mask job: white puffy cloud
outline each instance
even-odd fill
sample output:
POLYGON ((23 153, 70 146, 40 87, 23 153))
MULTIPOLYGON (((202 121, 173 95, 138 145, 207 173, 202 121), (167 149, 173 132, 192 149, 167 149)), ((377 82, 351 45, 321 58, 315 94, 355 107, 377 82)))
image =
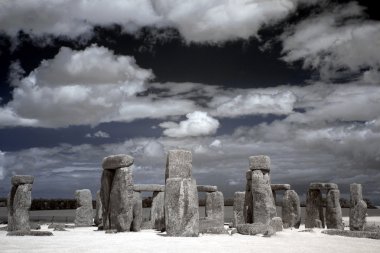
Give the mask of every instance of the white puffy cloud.
POLYGON ((133 33, 139 28, 148 26, 159 27, 173 27, 178 29, 187 41, 200 42, 216 42, 239 38, 247 38, 251 36, 257 36, 258 30, 263 26, 277 22, 294 12, 299 4, 314 4, 318 1, 292 0, 272 0, 268 1, 258 0, 211 0, 207 1, 199 0, 158 0, 154 1, 146 0, 116 0, 111 3, 106 0, 96 0, 92 1, 80 0, 58 0, 54 1, 44 0, 15 0, 11 1, 1 1, 0 6, 0 29, 13 37, 21 30, 34 36, 52 35, 73 38, 82 35, 90 35, 94 26, 107 26, 118 24, 127 32, 133 33))
POLYGON ((235 96, 232 96, 228 94, 220 96, 215 96, 209 104, 210 107, 215 108, 215 111, 210 112, 212 115, 222 117, 236 117, 245 115, 260 114, 290 114, 293 110, 293 106, 296 100, 294 94, 289 91, 277 91, 274 89, 264 89, 261 92, 254 89, 245 92, 243 91, 239 94, 235 96))
POLYGON ((363 8, 354 2, 343 5, 339 5, 334 8, 329 8, 321 14, 313 16, 302 21, 289 29, 289 31, 282 35, 283 45, 284 61, 291 62, 302 60, 305 68, 319 69, 322 78, 327 79, 343 77, 347 74, 357 73, 366 68, 370 68, 363 80, 367 83, 378 83, 378 80, 374 79, 372 75, 380 70, 380 53, 378 49, 380 46, 380 22, 368 21, 357 18, 364 15, 363 8))
POLYGON ((208 112, 196 111, 186 114, 187 119, 178 123, 172 122, 164 122, 160 124, 160 127, 164 128, 163 134, 170 137, 184 137, 195 136, 208 135, 215 134, 219 126, 219 121, 213 118, 206 113, 208 112))
POLYGON ((93 134, 89 133, 84 136, 87 138, 109 138, 110 136, 110 134, 106 132, 102 131, 98 130, 100 131, 98 131, 94 133, 93 134))
POLYGON ((77 51, 63 47, 53 59, 43 61, 39 67, 34 70, 26 77, 21 80, 13 80, 16 86, 13 92, 13 100, 6 105, 0 108, 0 126, 11 126, 16 125, 54 127, 65 127, 71 125, 98 124, 102 122, 119 121, 130 121, 141 118, 161 118, 174 115, 183 115, 196 109, 195 102, 185 99, 170 98, 166 100, 158 99, 154 95, 148 96, 139 96, 135 94, 147 90, 146 83, 153 75, 150 70, 141 69, 135 62, 134 58, 127 56, 118 56, 106 48, 94 45, 81 51, 77 51), (173 106, 167 107, 168 101, 173 106))

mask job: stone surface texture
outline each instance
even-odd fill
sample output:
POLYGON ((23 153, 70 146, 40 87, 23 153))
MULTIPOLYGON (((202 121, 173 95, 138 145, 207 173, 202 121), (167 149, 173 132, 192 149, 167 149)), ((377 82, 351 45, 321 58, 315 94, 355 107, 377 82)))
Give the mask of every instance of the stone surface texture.
POLYGON ((23 184, 33 184, 34 180, 34 177, 30 175, 16 175, 12 177, 11 180, 12 185, 17 186, 23 184))
POLYGON ((191 151, 185 150, 170 150, 168 153, 167 157, 167 161, 165 175, 165 179, 172 178, 191 178, 192 176, 192 155, 191 151))
POLYGON ((133 195, 133 219, 131 229, 131 231, 137 232, 141 230, 142 221, 143 217, 143 211, 141 194, 138 192, 134 192, 133 195))
POLYGON ((92 226, 93 224, 93 215, 92 198, 91 191, 88 189, 81 189, 83 190, 78 190, 75 192, 75 196, 77 204, 77 206, 75 218, 74 222, 76 226, 80 227, 87 226, 92 226))
POLYGON ((274 235, 276 232, 273 228, 273 227, 268 224, 257 223, 254 223, 250 224, 238 224, 237 227, 237 232, 244 235, 251 235, 262 234, 268 236, 274 235))
POLYGON ((349 222, 350 230, 353 231, 362 231, 364 230, 366 225, 367 205, 363 200, 362 193, 362 186, 363 185, 354 183, 350 185, 350 205, 349 222))
POLYGON ((232 226, 236 228, 237 224, 242 224, 246 223, 244 217, 244 206, 245 196, 245 192, 235 192, 234 197, 233 216, 233 222, 232 226))
POLYGON ((307 193, 306 202, 305 226, 305 228, 311 228, 315 227, 315 220, 317 219, 321 221, 322 225, 323 228, 324 226, 324 216, 322 204, 322 195, 320 190, 319 189, 313 190, 315 189, 309 189, 307 193))
POLYGON ((198 192, 214 192, 218 191, 217 188, 217 186, 207 185, 197 185, 197 188, 198 192))
POLYGON ((153 184, 136 184, 133 186, 133 190, 139 192, 164 192, 165 190, 165 185, 153 184))
POLYGON ((310 184, 309 189, 314 190, 323 190, 338 189, 338 185, 334 183, 326 183, 314 182, 310 184))
POLYGON ((283 191, 290 190, 291 187, 290 184, 271 184, 271 189, 274 191, 283 191))
POLYGON ((100 195, 100 190, 98 190, 96 196, 96 209, 94 221, 95 225, 98 226, 103 224, 103 218, 102 203, 100 195))
POLYGON ((288 190, 284 192, 282 204, 282 216, 283 224, 284 228, 290 228, 292 227, 299 228, 301 221, 301 210, 299 197, 297 193, 293 190, 288 190))
POLYGON ((328 229, 344 229, 344 226, 342 220, 342 212, 339 200, 340 198, 340 191, 337 189, 332 189, 328 191, 326 198, 326 225, 328 229))
POLYGON ((165 197, 165 193, 163 192, 154 192, 152 202, 150 219, 152 223, 152 228, 161 231, 165 230, 165 209, 164 205, 165 197))
POLYGON ((272 219, 269 224, 276 232, 282 231, 283 229, 283 222, 281 218, 279 217, 276 217, 272 218, 272 219))
POLYGON ((103 169, 116 169, 124 167, 128 167, 132 165, 134 161, 134 158, 128 155, 123 154, 119 154, 117 155, 112 155, 104 158, 102 164, 103 169))
POLYGON ((268 156, 262 155, 258 155, 260 156, 250 156, 249 159, 249 166, 250 170, 259 170, 269 172, 270 170, 270 159, 268 156))
POLYGON ((100 194, 102 205, 102 214, 103 218, 102 219, 103 223, 103 227, 106 231, 106 229, 110 229, 110 195, 112 187, 112 183, 114 178, 115 172, 115 170, 104 170, 102 171, 101 182, 100 194))

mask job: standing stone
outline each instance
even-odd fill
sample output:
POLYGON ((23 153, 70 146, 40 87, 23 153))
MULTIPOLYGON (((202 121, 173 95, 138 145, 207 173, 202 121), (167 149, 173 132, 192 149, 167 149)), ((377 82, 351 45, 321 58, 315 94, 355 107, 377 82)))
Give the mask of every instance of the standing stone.
POLYGON ((76 200, 78 208, 76 210, 76 214, 74 224, 78 227, 88 226, 92 226, 93 224, 93 215, 92 198, 91 191, 88 189, 84 189, 80 190, 77 190, 75 193, 76 200))
POLYGON ((367 204, 363 201, 362 194, 362 186, 363 185, 354 183, 350 185, 350 195, 351 193, 350 202, 350 209, 349 222, 350 230, 355 231, 363 231, 365 227, 366 223, 367 208, 367 204))
POLYGON ((245 196, 245 192, 235 192, 234 197, 233 216, 234 214, 233 221, 233 227, 235 227, 235 229, 238 224, 242 224, 246 223, 244 217, 244 206, 245 196))
POLYGON ((143 210, 142 205, 142 201, 141 194, 138 192, 134 192, 133 195, 133 218, 131 230, 137 232, 141 230, 142 218, 142 214, 143 210))
POLYGON ((251 187, 252 187, 252 171, 250 170, 246 172, 247 183, 246 181, 245 195, 244 208, 243 213, 246 223, 253 223, 253 203, 251 187))
POLYGON ((157 230, 161 231, 165 230, 165 209, 164 205, 165 197, 165 193, 163 192, 154 192, 153 195, 151 211, 151 220, 153 228, 157 230))
POLYGON ((190 151, 182 150, 170 150, 167 157, 167 162, 165 174, 166 183, 165 190, 165 227, 168 235, 171 236, 186 236, 184 237, 198 236, 199 232, 199 210, 198 194, 196 180, 192 178, 191 168, 192 170, 192 156, 190 151))
POLYGON ((284 228, 288 228, 292 227, 299 228, 301 221, 301 210, 299 197, 297 193, 293 190, 288 190, 284 192, 282 206, 282 216, 283 224, 284 228))
POLYGON ((95 225, 98 226, 103 224, 103 220, 102 207, 102 203, 100 195, 100 191, 101 190, 97 191, 96 200, 96 211, 94 221, 95 225))
POLYGON ((328 229, 344 229, 344 227, 342 221, 342 212, 339 200, 340 196, 340 191, 337 189, 333 189, 328 191, 326 199, 326 225, 328 229))
POLYGON ((34 180, 34 176, 22 175, 17 175, 12 177, 11 181, 12 185, 7 201, 8 213, 8 231, 15 231, 17 230, 28 231, 31 229, 30 225, 29 216, 29 212, 31 205, 31 196, 32 184, 34 180))
POLYGON ((309 189, 307 193, 306 204, 305 229, 306 228, 311 228, 315 227, 315 220, 320 220, 322 224, 320 225, 324 228, 324 219, 322 202, 322 198, 321 191, 319 190, 315 190, 309 189))
POLYGON ((110 222, 110 228, 115 229, 119 232, 130 231, 131 226, 133 219, 133 186, 132 167, 124 167, 116 170, 112 184, 112 188, 110 194, 109 206, 110 222))
MULTIPOLYGON (((274 204, 270 183, 268 179, 261 170, 253 170, 252 173, 252 180, 251 189, 253 201, 253 222, 255 223, 259 222, 265 224, 269 224, 272 218, 276 216, 276 208, 274 204)), ((260 164, 260 168, 264 165, 260 164)))
POLYGON ((101 185, 100 194, 102 206, 102 213, 103 229, 106 230, 111 229, 110 220, 110 195, 113 181, 115 173, 115 170, 103 170, 101 178, 101 185))
POLYGON ((200 229, 202 233, 214 233, 218 234, 221 233, 225 233, 224 226, 224 200, 223 193, 219 191, 215 192, 210 192, 206 194, 205 217, 204 219, 201 219, 200 225, 200 229))
POLYGON ((199 232, 199 222, 198 199, 198 193, 196 187, 196 183, 195 179, 185 178, 187 179, 177 178, 169 178, 166 180, 165 197, 165 225, 168 236, 178 236, 191 237, 198 236, 199 232))
POLYGON ((269 225, 277 232, 282 231, 283 229, 283 222, 281 218, 279 217, 273 217, 270 222, 269 225))

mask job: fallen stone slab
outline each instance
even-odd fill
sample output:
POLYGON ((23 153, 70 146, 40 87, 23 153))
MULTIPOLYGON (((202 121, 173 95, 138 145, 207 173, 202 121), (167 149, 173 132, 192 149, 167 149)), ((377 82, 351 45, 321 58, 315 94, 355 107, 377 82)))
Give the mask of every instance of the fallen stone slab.
POLYGON ((34 176, 28 175, 16 175, 12 177, 11 181, 12 185, 16 186, 24 184, 33 184, 34 180, 34 176))
POLYGON ((123 154, 119 154, 117 155, 112 155, 104 158, 102 164, 103 169, 116 169, 124 167, 128 167, 132 165, 134 161, 134 158, 128 155, 123 154))
POLYGON ((218 191, 217 188, 217 186, 207 185, 197 185, 197 188, 198 192, 214 192, 218 191))
POLYGON ((360 238, 364 238, 375 239, 380 240, 380 234, 379 232, 361 231, 340 230, 326 230, 322 231, 322 233, 330 235, 336 235, 350 237, 360 238))
POLYGON ((164 192, 165 190, 165 185, 153 184, 136 184, 133 186, 133 190, 137 192, 164 192))
POLYGON ((11 231, 7 233, 7 236, 52 236, 53 234, 52 232, 48 231, 31 231, 21 230, 17 230, 15 231, 11 231))
POLYGON ((249 166, 250 170, 258 170, 270 172, 270 159, 268 156, 262 155, 258 155, 260 156, 250 156, 249 159, 249 166))
POLYGON ((310 183, 309 189, 312 190, 323 190, 338 189, 338 185, 334 183, 328 183, 312 182, 314 183, 310 183))
POLYGON ((237 225, 237 229, 238 233, 245 235, 252 235, 261 234, 269 236, 274 235, 276 232, 273 228, 272 226, 266 224, 258 223, 253 223, 251 224, 239 224, 237 225))
POLYGON ((290 184, 271 184, 271 187, 272 191, 279 191, 284 190, 282 191, 289 190, 290 190, 291 187, 290 184))

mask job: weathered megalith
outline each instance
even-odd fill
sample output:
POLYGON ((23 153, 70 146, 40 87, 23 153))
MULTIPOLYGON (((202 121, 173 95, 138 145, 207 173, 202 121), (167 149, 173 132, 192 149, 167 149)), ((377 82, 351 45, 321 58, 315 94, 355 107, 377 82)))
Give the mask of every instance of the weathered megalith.
POLYGON ((165 175, 166 182, 165 191, 165 224, 167 235, 172 236, 182 236, 187 237, 198 236, 199 232, 198 192, 197 189, 196 180, 192 178, 192 155, 190 151, 182 150, 170 150, 167 157, 167 163, 165 175))
POLYGON ((246 223, 253 223, 253 201, 251 188, 252 186, 252 171, 250 170, 249 169, 246 173, 246 177, 247 181, 246 182, 245 193, 244 208, 243 213, 246 223))
POLYGON ((266 236, 271 236, 275 234, 276 232, 271 225, 267 224, 263 224, 259 222, 258 223, 248 224, 239 224, 237 225, 237 229, 238 233, 245 235, 251 235, 262 234, 266 236))
POLYGON ((100 194, 100 190, 97 191, 96 200, 96 210, 95 215, 94 222, 96 226, 100 226, 100 224, 102 228, 103 224, 103 219, 102 208, 102 204, 100 194))
POLYGON ((320 190, 313 190, 309 189, 307 193, 306 200, 306 205, 305 224, 305 228, 314 228, 315 226, 315 220, 320 220, 322 224, 321 224, 324 228, 324 222, 323 224, 324 219, 322 201, 322 195, 320 190))
POLYGON ((133 219, 131 229, 131 231, 137 232, 141 230, 142 218, 142 213, 143 211, 141 194, 138 192, 134 192, 133 195, 133 219))
POLYGON ((217 188, 217 186, 207 185, 197 185, 197 191, 200 192, 214 192, 218 191, 217 188))
POLYGON ((274 205, 276 206, 276 192, 279 191, 283 191, 290 190, 290 184, 271 184, 272 193, 274 201, 274 205))
POLYGON ((165 209, 164 205, 165 197, 165 193, 163 192, 154 192, 153 194, 150 219, 152 224, 152 227, 157 230, 161 231, 165 230, 165 209))
POLYGON ((133 190, 137 192, 164 192, 165 190, 165 185, 153 184, 136 184, 133 186, 133 190))
POLYGON ((326 199, 326 225, 328 229, 344 229, 343 223, 342 220, 342 212, 339 200, 340 196, 340 191, 337 189, 332 189, 328 191, 326 199))
POLYGON ((29 211, 31 206, 31 195, 32 185, 34 180, 34 176, 24 175, 17 175, 12 177, 11 181, 12 185, 11 190, 8 196, 8 226, 7 231, 30 231, 29 211))
POLYGON ((365 227, 366 224, 367 206, 366 202, 363 200, 362 193, 362 186, 363 185, 354 183, 350 185, 350 207, 349 222, 350 230, 355 231, 363 231, 365 227))
POLYGON ((200 233, 225 233, 224 224, 224 200, 223 193, 219 191, 214 192, 210 192, 206 193, 205 217, 205 218, 200 220, 200 233))
POLYGON ((253 201, 253 223, 260 222, 264 224, 269 224, 272 218, 277 216, 272 193, 269 174, 270 166, 270 162, 269 157, 265 156, 250 156, 250 169, 252 170, 251 185, 251 190, 253 201))
POLYGON ((282 208, 282 219, 284 228, 288 228, 292 227, 299 228, 301 221, 301 210, 299 197, 297 193, 293 190, 286 190, 284 193, 283 197, 282 208))
POLYGON ((269 225, 277 232, 282 231, 283 229, 283 222, 281 218, 282 217, 273 217, 270 222, 269 225))
POLYGON ((320 225, 315 221, 318 220, 321 222, 321 227, 324 228, 326 223, 325 222, 325 217, 323 209, 322 191, 327 192, 327 196, 326 200, 330 199, 330 206, 326 208, 326 213, 329 217, 329 227, 340 227, 339 223, 343 223, 336 220, 339 219, 339 212, 341 218, 341 210, 339 202, 339 192, 338 185, 334 183, 317 183, 311 183, 308 190, 306 201, 306 207, 305 228, 312 228, 320 225), (333 191, 330 195, 330 191, 333 191), (338 196, 338 199, 335 197, 338 196))
POLYGON ((130 231, 133 220, 133 177, 132 173, 133 169, 133 157, 120 154, 122 155, 114 155, 103 158, 103 171, 101 181, 101 188, 100 192, 103 208, 103 228, 106 230, 115 229, 119 232, 130 231))
POLYGON ((91 191, 88 189, 81 189, 83 190, 78 190, 75 192, 75 196, 77 204, 76 214, 74 224, 75 222, 75 226, 79 227, 92 226, 93 224, 93 213, 92 198, 91 191))
POLYGON ((246 223, 244 217, 244 206, 245 196, 245 192, 235 192, 234 197, 233 216, 233 227, 235 227, 235 229, 238 224, 244 224, 246 223))

